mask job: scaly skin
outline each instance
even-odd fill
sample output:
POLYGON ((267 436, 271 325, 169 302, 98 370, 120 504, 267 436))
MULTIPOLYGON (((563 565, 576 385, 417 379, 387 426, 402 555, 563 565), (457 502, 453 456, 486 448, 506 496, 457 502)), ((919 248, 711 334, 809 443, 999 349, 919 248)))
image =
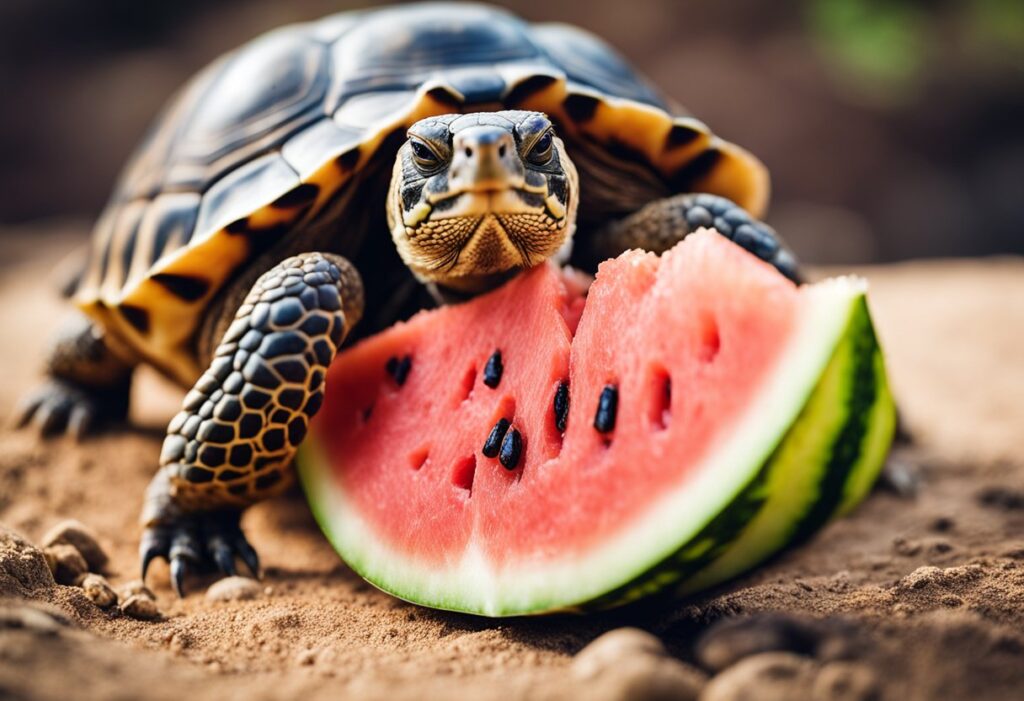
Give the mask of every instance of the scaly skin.
POLYGON ((610 222, 581 245, 581 257, 588 268, 594 269, 599 262, 617 256, 626 250, 639 249, 660 253, 665 252, 691 233, 702 227, 712 228, 760 258, 770 263, 789 279, 799 281, 796 259, 781 242, 772 228, 753 218, 744 210, 726 198, 708 194, 681 194, 652 202, 636 212, 618 221, 610 222))
POLYGON ((236 554, 256 573, 259 561, 238 526, 239 516, 246 506, 280 492, 293 480, 291 461, 322 401, 325 372, 352 325, 361 317, 363 306, 362 284, 357 272, 343 257, 324 253, 308 253, 289 258, 259 278, 215 351, 212 363, 185 398, 181 410, 170 423, 160 459, 161 467, 148 488, 142 518, 145 531, 140 548, 144 573, 153 558, 164 557, 170 560, 172 581, 180 595, 188 568, 214 565, 227 575, 233 574, 236 554))

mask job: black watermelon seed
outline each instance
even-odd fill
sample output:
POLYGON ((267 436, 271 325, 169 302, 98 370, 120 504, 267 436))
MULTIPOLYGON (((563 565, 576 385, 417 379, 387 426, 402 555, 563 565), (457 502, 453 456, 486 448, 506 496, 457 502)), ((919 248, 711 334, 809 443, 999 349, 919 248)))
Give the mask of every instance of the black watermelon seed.
POLYGON ((502 442, 499 457, 499 461, 503 467, 509 470, 515 469, 520 459, 522 448, 522 440, 521 435, 517 429, 512 428, 506 435, 502 442))
POLYGON ((499 385, 503 372, 502 356, 500 350, 495 350, 488 360, 485 366, 483 380, 484 384, 493 389, 499 385))
POLYGON ((497 457, 500 451, 503 440, 511 423, 506 419, 501 417, 488 436, 482 449, 483 455, 489 458, 497 457))
POLYGON ((618 391, 616 385, 606 385, 602 391, 599 400, 598 406, 593 425, 599 432, 606 433, 614 429, 616 419, 617 409, 618 391))
POLYGON ((554 398, 554 403, 555 425, 558 431, 564 432, 566 428, 569 408, 569 390, 567 382, 560 382, 557 388, 554 398))
POLYGON ((394 380, 398 386, 403 386, 408 376, 412 362, 411 356, 407 355, 400 359, 394 356, 388 359, 385 366, 386 371, 394 380))
POLYGON ((404 385, 411 369, 412 360, 410 355, 405 355, 399 362, 396 369, 394 377, 396 383, 400 386, 404 385))

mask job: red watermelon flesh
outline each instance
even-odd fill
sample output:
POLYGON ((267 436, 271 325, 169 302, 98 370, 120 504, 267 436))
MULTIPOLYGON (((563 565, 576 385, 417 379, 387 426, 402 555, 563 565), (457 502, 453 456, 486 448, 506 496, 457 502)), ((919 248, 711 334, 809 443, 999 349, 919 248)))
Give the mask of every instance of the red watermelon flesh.
POLYGON ((662 256, 634 251, 602 264, 588 294, 549 264, 524 273, 496 291, 465 304, 425 312, 341 353, 329 369, 325 405, 313 425, 311 446, 301 461, 319 471, 311 498, 325 528, 353 567, 383 588, 420 603, 487 613, 516 613, 581 604, 627 583, 647 566, 667 558, 683 544, 670 535, 697 531, 747 483, 794 421, 841 337, 843 321, 826 321, 831 311, 843 316, 862 289, 855 284, 841 294, 817 294, 793 285, 770 267, 713 232, 701 232, 662 256), (513 470, 482 454, 482 446, 497 422, 504 417, 521 436, 522 448, 513 470), (594 424, 602 391, 616 394, 614 428, 599 431, 594 424), (564 433, 558 429, 554 398, 561 383, 568 385, 569 411, 564 433), (503 369, 496 387, 485 384, 484 367, 497 350, 503 369), (394 372, 406 357, 408 373, 394 372), (823 343, 807 341, 814 335, 829 336, 823 343), (823 335, 807 326, 825 323, 823 335))

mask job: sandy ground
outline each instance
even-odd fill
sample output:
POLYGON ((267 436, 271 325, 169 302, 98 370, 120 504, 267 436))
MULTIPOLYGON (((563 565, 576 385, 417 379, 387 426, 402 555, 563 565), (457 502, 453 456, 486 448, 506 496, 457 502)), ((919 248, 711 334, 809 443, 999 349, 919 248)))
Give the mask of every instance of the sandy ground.
MULTIPOLYGON (((781 698, 916 699, 1018 699, 1024 697, 1024 462, 1019 452, 1024 424, 1024 259, 917 263, 867 269, 877 324, 889 359, 892 380, 914 443, 897 458, 920 478, 916 497, 879 489, 852 517, 831 525, 810 543, 728 586, 676 604, 649 604, 591 617, 491 620, 431 611, 398 601, 365 584, 343 565, 318 531, 300 494, 294 494, 254 508, 244 522, 266 565, 263 593, 253 601, 211 603, 198 591, 180 602, 171 594, 162 562, 150 575, 164 618, 148 623, 96 609, 77 588, 47 585, 29 592, 35 600, 57 606, 69 622, 57 632, 0 622, 0 698, 56 699, 163 698, 457 698, 494 699, 591 697, 596 691, 572 672, 572 656, 601 633, 620 626, 637 626, 656 634, 683 663, 696 665, 695 641, 718 620, 771 610, 806 614, 843 629, 843 662, 857 673, 824 691, 787 692, 781 698)), ((74 517, 95 528, 110 555, 109 578, 115 585, 136 577, 137 515, 143 488, 154 470, 164 425, 181 395, 150 374, 136 384, 134 424, 77 445, 67 439, 44 443, 28 432, 9 431, 11 404, 36 381, 47 334, 60 316, 61 304, 48 288, 56 260, 81 234, 57 231, 7 232, 0 268, 0 421, 0 521, 34 541, 61 518, 74 517)), ((701 698, 744 698, 741 679, 737 690, 712 681, 701 698)), ((9 583, 0 596, 28 593, 9 583)), ((619 693, 606 684, 600 693, 619 693)))

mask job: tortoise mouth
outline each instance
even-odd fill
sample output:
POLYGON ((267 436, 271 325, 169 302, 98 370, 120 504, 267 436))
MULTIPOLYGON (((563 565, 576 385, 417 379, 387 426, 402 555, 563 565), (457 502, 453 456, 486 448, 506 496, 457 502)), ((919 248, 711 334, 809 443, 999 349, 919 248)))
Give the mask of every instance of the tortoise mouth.
POLYGON ((503 186, 505 187, 477 187, 431 196, 426 200, 431 212, 425 219, 429 222, 461 217, 483 217, 489 215, 498 217, 518 215, 543 216, 555 222, 561 222, 565 217, 565 210, 556 202, 551 202, 545 188, 539 191, 523 187, 503 186))
POLYGON ((511 191, 528 195, 539 195, 542 199, 547 193, 547 187, 543 185, 530 185, 522 177, 509 180, 495 179, 488 179, 475 182, 468 186, 437 193, 430 193, 425 200, 432 205, 468 194, 482 194, 507 192, 511 191))

